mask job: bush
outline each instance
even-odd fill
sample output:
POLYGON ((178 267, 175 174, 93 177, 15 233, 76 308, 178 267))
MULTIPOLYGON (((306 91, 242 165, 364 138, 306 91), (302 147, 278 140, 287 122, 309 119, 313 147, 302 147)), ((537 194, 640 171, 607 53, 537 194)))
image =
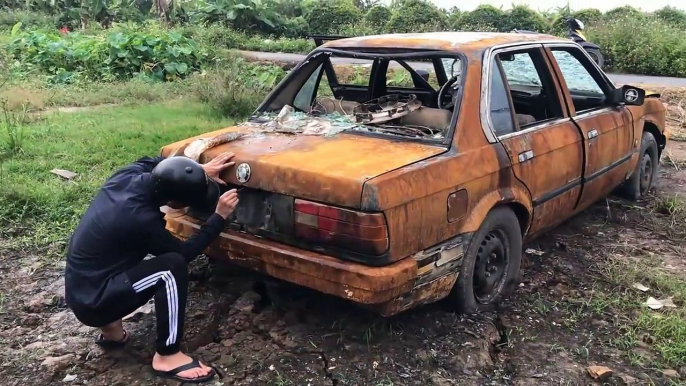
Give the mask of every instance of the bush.
POLYGON ((473 11, 465 13, 460 20, 460 29, 471 31, 503 31, 507 28, 506 21, 506 14, 501 10, 490 5, 480 5, 473 11))
POLYGON ((197 41, 200 46, 207 47, 211 47, 216 52, 217 48, 234 49, 251 51, 274 52, 301 53, 309 53, 314 47, 312 40, 302 39, 294 39, 265 37, 252 35, 218 26, 211 26, 206 28, 185 27, 183 30, 184 35, 197 41))
POLYGON ((526 6, 514 6, 506 15, 506 19, 503 24, 504 31, 510 31, 516 29, 530 30, 540 32, 547 32, 550 28, 546 20, 537 12, 526 6))
POLYGON ((655 17, 651 18, 643 16, 637 18, 627 16, 611 21, 605 21, 602 28, 589 29, 587 33, 590 40, 599 45, 606 58, 606 63, 616 70, 637 74, 683 77, 686 76, 686 32, 661 21, 655 17))
POLYGON ((364 18, 366 25, 378 31, 381 31, 391 18, 392 14, 390 10, 386 6, 378 5, 371 8, 366 14, 364 18))
POLYGON ((672 7, 665 7, 656 11, 655 14, 658 18, 678 28, 682 29, 686 29, 686 12, 680 10, 672 7))
POLYGON ((198 47, 194 41, 177 32, 169 31, 153 34, 135 31, 121 31, 113 30, 105 34, 95 35, 88 35, 77 33, 70 33, 62 35, 58 33, 34 31, 22 34, 10 43, 9 51, 26 71, 37 69, 51 75, 50 80, 59 83, 68 83, 77 78, 90 81, 107 81, 128 79, 138 75, 148 76, 160 80, 171 80, 185 76, 198 69, 207 56, 205 52, 198 47))
POLYGON ((321 0, 312 6, 305 15, 305 19, 310 29, 309 33, 318 34, 329 34, 339 28, 339 26, 354 24, 358 22, 362 19, 362 12, 353 4, 351 0, 321 0))
POLYGON ((465 14, 456 7, 453 7, 450 12, 448 18, 447 22, 450 29, 455 30, 459 30, 461 25, 462 16, 465 14))
POLYGON ((636 18, 640 18, 645 15, 640 11, 630 6, 621 6, 623 7, 618 7, 610 10, 606 12, 603 16, 603 21, 610 22, 626 18, 628 17, 636 19, 636 18))
POLYGON ((434 5, 424 0, 405 0, 393 13, 386 27, 386 31, 394 33, 415 32, 421 32, 442 31, 447 29, 447 18, 445 14, 434 5))
POLYGON ((30 12, 19 10, 11 10, 7 11, 0 11, 0 30, 8 30, 21 21, 23 29, 46 28, 57 28, 58 22, 57 24, 58 17, 36 12, 30 12))
POLYGON ((262 65, 251 63, 240 57, 233 57, 226 61, 219 62, 213 70, 202 76, 195 84, 194 89, 195 94, 201 102, 205 103, 219 115, 227 117, 245 118, 252 114, 274 86, 280 82, 287 73, 278 66, 268 65, 262 65))

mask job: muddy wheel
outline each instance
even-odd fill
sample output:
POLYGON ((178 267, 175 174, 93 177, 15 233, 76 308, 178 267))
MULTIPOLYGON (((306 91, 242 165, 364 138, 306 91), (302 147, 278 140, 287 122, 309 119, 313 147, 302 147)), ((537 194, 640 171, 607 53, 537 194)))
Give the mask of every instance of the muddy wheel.
POLYGON ((652 133, 646 131, 643 133, 639 159, 637 164, 630 178, 622 184, 618 190, 618 194, 626 199, 634 201, 645 196, 655 184, 658 174, 659 159, 657 142, 652 133))
POLYGON ((497 304, 513 291, 517 281, 521 262, 522 248, 522 237, 519 221, 514 212, 509 207, 498 207, 490 212, 481 226, 470 241, 458 279, 454 286, 448 299, 451 306, 461 313, 475 313, 493 310, 497 304))

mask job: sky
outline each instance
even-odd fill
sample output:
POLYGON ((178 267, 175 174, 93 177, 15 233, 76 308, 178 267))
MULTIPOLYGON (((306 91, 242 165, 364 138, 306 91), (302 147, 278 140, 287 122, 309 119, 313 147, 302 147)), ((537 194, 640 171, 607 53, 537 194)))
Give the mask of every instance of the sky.
MULTIPOLYGON (((651 12, 666 6, 670 6, 681 9, 686 10, 686 0, 429 0, 441 8, 449 9, 456 5, 463 11, 470 11, 482 4, 488 4, 505 10, 511 8, 512 4, 517 5, 527 5, 532 8, 540 11, 553 10, 559 8, 564 7, 569 3, 570 9, 575 10, 589 8, 595 8, 602 11, 606 11, 617 7, 629 5, 633 7, 647 12, 651 12)), ((385 3, 390 3, 391 0, 384 0, 385 3)))

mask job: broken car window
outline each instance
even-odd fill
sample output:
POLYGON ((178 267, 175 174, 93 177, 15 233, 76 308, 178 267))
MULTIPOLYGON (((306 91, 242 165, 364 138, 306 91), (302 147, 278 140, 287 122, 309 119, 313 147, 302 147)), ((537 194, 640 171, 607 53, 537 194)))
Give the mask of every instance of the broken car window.
POLYGON ((308 109, 312 102, 317 88, 317 82, 319 79, 319 77, 323 70, 323 64, 319 64, 321 65, 312 73, 307 81, 297 94, 294 100, 294 106, 301 110, 305 110, 308 109))
POLYGON ((497 62, 494 58, 491 64, 491 73, 490 96, 489 100, 490 106, 490 118, 493 129, 496 135, 500 136, 514 132, 514 127, 511 109, 508 98, 508 93, 506 89, 504 80, 497 62))
POLYGON ((502 54, 500 55, 502 67, 507 77, 508 83, 529 86, 541 87, 542 83, 532 60, 528 53, 518 53, 512 55, 502 54))
MULTIPOLYGON (((456 109, 448 102, 455 100, 463 83, 459 80, 442 92, 440 107, 437 96, 439 86, 432 60, 444 60, 449 59, 433 56, 388 58, 386 54, 367 58, 331 52, 326 54, 314 55, 290 74, 286 81, 275 91, 268 104, 252 118, 250 124, 258 130, 307 135, 333 135, 345 130, 428 140, 443 141, 449 132, 456 109), (422 82, 421 78, 426 78, 428 72, 429 83, 422 82), (331 83, 327 79, 327 75, 333 75, 331 83), (409 68, 401 67, 400 62, 407 64, 409 68), (378 66, 370 66, 376 61, 378 66)), ((455 69, 462 68, 459 59, 448 58, 455 63, 455 69)))
POLYGON ((604 96, 604 93, 602 89, 586 69, 581 62, 570 53, 562 50, 553 49, 553 54, 559 66, 570 92, 580 91, 587 94, 590 93, 596 96, 604 96))

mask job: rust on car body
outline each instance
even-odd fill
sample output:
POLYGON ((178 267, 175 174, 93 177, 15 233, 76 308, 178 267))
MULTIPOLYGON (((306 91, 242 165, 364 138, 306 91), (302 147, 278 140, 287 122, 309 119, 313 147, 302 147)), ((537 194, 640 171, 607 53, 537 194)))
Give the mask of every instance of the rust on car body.
MULTIPOLYGON (((162 148, 162 155, 178 154, 193 141, 232 132, 245 133, 240 138, 205 151, 198 160, 203 163, 226 151, 235 152, 235 165, 248 164, 252 176, 242 183, 232 167, 221 176, 228 186, 245 188, 236 216, 228 222, 226 230, 206 251, 209 256, 223 259, 287 281, 355 302, 386 316, 449 297, 464 277, 463 268, 475 266, 472 246, 482 242, 485 221, 498 208, 507 207, 516 217, 522 241, 529 241, 592 205, 638 174, 645 155, 640 144, 645 132, 653 134, 658 146, 658 159, 665 145, 665 107, 656 95, 648 93, 643 101, 631 100, 630 90, 614 86, 575 42, 551 36, 536 34, 443 32, 439 33, 383 35, 336 39, 315 49, 333 55, 345 51, 356 57, 368 56, 381 63, 370 76, 369 86, 341 85, 330 79, 334 96, 318 108, 347 114, 358 104, 381 96, 374 92, 410 94, 422 100, 422 108, 407 112, 393 127, 380 127, 378 132, 347 130, 331 136, 256 132, 241 124, 172 143, 162 148), (391 57, 402 61, 396 52, 411 53, 430 52, 461 66, 451 98, 455 105, 448 115, 415 72, 410 90, 388 86, 383 71, 391 57), (343 229, 355 229, 342 240, 358 240, 360 245, 377 241, 379 230, 343 217, 336 208, 372 215, 387 227, 388 248, 375 255, 352 251, 354 243, 327 244, 343 229), (437 139, 388 134, 400 130, 424 130, 429 122, 445 122, 437 139), (524 63, 529 72, 521 79, 508 70, 511 62, 524 63), (563 68, 557 62, 567 60, 563 68), (502 78, 498 95, 498 77, 502 78)), ((335 77, 327 55, 312 54, 301 63, 262 104, 259 110, 277 112, 286 103, 296 104, 298 90, 305 90, 308 79, 322 82, 317 67, 325 69, 327 78, 335 77)), ((174 211, 167 213, 168 230, 182 239, 192 236, 199 228, 204 215, 174 211)), ((436 77, 443 83, 452 77, 435 60, 436 77)), ((308 113, 306 103, 298 108, 308 113)))

